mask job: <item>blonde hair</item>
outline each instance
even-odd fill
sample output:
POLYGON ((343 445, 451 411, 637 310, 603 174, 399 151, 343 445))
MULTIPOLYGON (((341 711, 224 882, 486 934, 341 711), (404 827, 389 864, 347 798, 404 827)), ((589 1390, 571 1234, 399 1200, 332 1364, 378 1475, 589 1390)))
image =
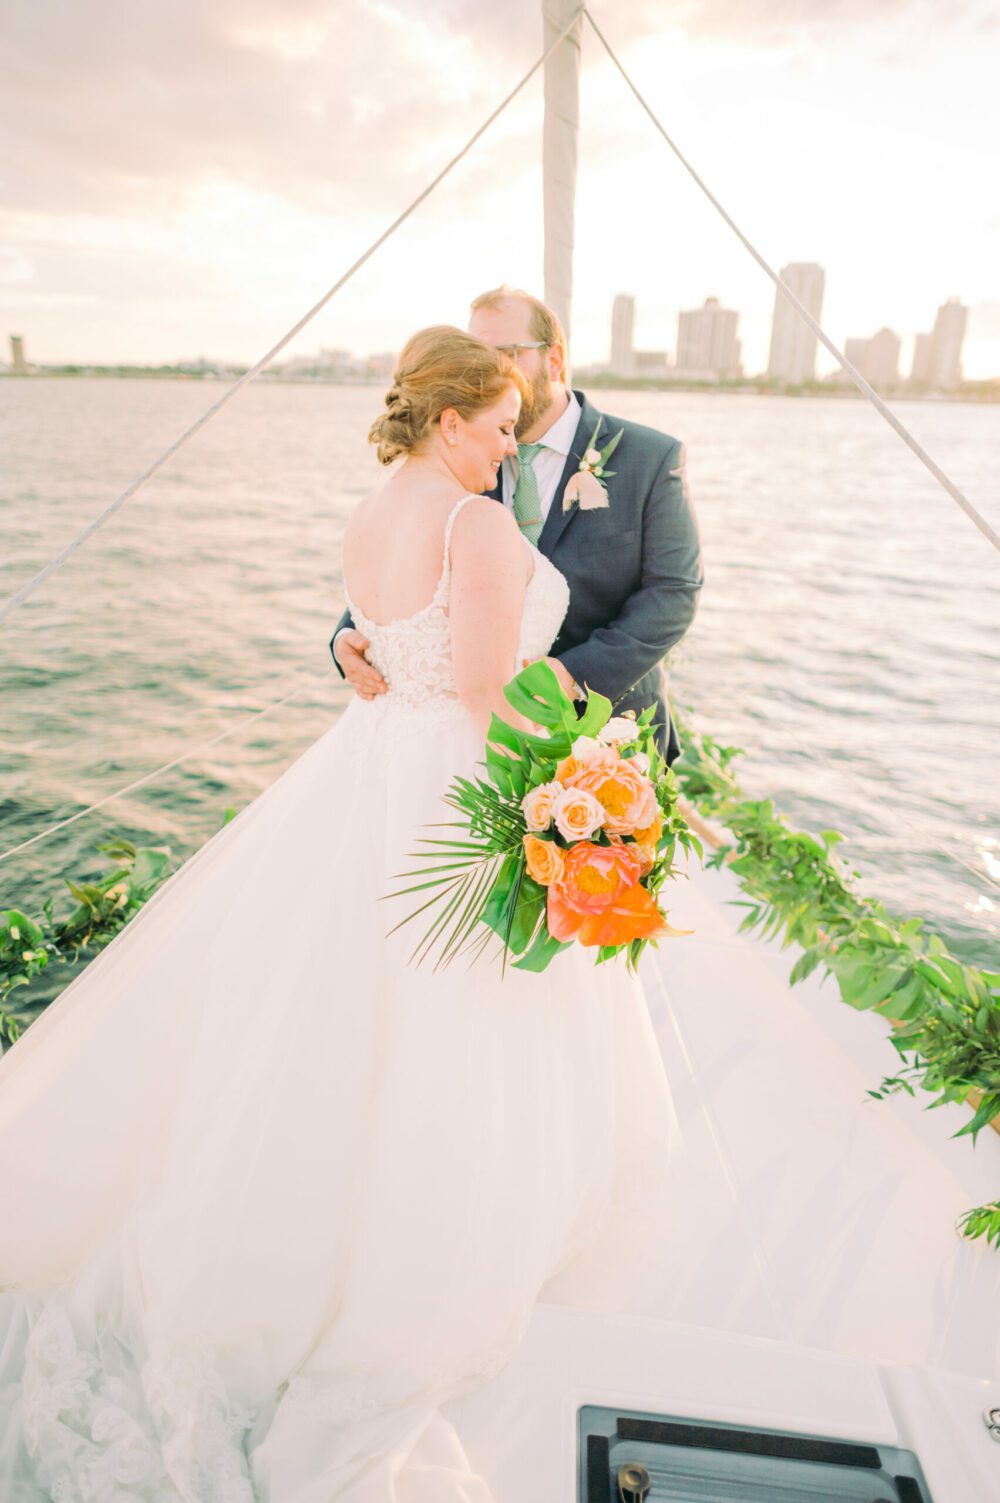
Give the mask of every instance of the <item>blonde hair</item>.
POLYGON ((511 358, 457 327, 442 325, 420 330, 409 339, 399 358, 392 385, 385 397, 385 411, 374 420, 369 433, 369 442, 376 445, 379 462, 389 464, 401 454, 417 451, 445 410, 453 407, 466 421, 495 404, 511 384, 524 396, 528 383, 511 358))
POLYGON ((522 289, 510 288, 505 284, 477 296, 471 304, 472 313, 481 310, 502 311, 504 304, 511 299, 525 303, 529 310, 529 331, 533 340, 538 340, 547 347, 560 346, 564 353, 564 366, 569 357, 565 332, 555 312, 534 295, 522 289))

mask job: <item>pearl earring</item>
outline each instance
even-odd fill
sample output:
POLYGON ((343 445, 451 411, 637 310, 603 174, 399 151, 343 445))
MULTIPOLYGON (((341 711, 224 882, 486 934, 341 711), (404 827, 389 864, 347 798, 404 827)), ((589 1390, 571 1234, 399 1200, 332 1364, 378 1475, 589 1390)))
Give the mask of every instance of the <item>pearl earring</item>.
POLYGON ((455 437, 450 435, 448 438, 448 443, 453 446, 456 444, 457 440, 455 437))

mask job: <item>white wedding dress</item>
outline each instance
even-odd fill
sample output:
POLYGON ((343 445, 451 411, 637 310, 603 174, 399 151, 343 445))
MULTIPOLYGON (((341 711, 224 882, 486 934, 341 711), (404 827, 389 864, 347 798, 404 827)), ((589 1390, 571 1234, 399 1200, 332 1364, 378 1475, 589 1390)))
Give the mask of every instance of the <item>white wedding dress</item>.
MULTIPOLYGON (((600 967, 578 946, 540 975, 458 962, 441 971, 408 963, 421 923, 385 934, 419 899, 384 901, 424 825, 453 817, 440 800, 454 773, 473 773, 482 745, 456 693, 450 660, 448 538, 460 501, 449 519, 442 576, 432 601, 414 616, 379 627, 354 608, 391 690, 371 703, 358 699, 275 783, 183 866, 0 1061, 0 1498, 10 1503, 489 1503, 488 1479, 477 1478, 438 1405, 490 1377, 514 1351, 536 1300, 568 1288, 580 1300, 614 1282, 653 1185, 660 1184, 674 1118, 641 987, 620 961, 600 967)), ((517 658, 547 652, 569 602, 565 578, 536 552, 517 658)))

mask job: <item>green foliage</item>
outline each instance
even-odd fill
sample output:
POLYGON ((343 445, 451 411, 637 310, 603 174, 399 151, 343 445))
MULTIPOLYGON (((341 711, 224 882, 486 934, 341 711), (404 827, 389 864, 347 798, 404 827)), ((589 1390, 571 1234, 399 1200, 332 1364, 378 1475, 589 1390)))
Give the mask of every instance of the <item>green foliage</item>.
MULTIPOLYGON (((792 829, 768 801, 749 800, 743 794, 729 766, 741 752, 683 726, 684 755, 673 765, 683 793, 704 813, 724 826, 734 838, 711 856, 709 865, 729 864, 745 892, 743 928, 802 948, 790 975, 793 985, 821 967, 836 980, 843 1001, 854 1008, 877 1011, 892 1024, 891 1038, 904 1067, 869 1094, 878 1099, 902 1089, 912 1095, 915 1087, 933 1095, 931 1107, 947 1102, 968 1102, 974 1113, 956 1135, 974 1138, 1000 1111, 1000 974, 973 969, 950 954, 939 936, 927 933, 920 918, 901 920, 889 914, 881 903, 856 892, 857 873, 847 870, 835 852, 842 835, 829 829, 817 837, 792 829)), ((970 1211, 960 1223, 961 1234, 1000 1245, 1000 1209, 996 1204, 970 1211)))
POLYGON ((29 1016, 18 1004, 34 977, 54 965, 75 963, 82 955, 93 955, 108 945, 169 874, 170 851, 147 848, 138 849, 127 840, 117 839, 96 848, 114 864, 98 879, 87 881, 66 880, 66 886, 77 904, 65 918, 55 920, 51 897, 33 919, 17 907, 0 911, 0 1040, 15 1041, 29 1016))
POLYGON ((959 1218, 958 1229, 961 1235, 969 1239, 985 1237, 987 1243, 1000 1249, 1000 1202, 994 1202, 972 1209, 959 1218))
MULTIPOLYGON (((552 779, 556 765, 570 754, 577 737, 593 737, 611 718, 611 702, 592 691, 582 714, 564 692, 550 666, 541 660, 521 671, 503 690, 513 709, 544 731, 542 735, 516 729, 494 714, 488 733, 483 778, 455 778, 445 801, 460 817, 442 828, 452 832, 445 838, 421 838, 423 849, 412 854, 422 865, 399 875, 399 880, 420 879, 388 895, 392 898, 429 891, 423 905, 399 921, 396 930, 428 910, 437 909, 432 925, 415 947, 410 958, 420 962, 437 949, 436 968, 465 953, 476 959, 495 934, 503 944, 503 960, 522 970, 542 971, 566 945, 549 935, 546 920, 546 890, 528 876, 522 842, 527 829, 521 803, 528 791, 552 779)), ((636 720, 635 744, 650 757, 650 776, 657 791, 663 826, 656 864, 645 886, 654 896, 670 874, 677 846, 701 853, 701 847, 677 807, 678 784, 661 759, 652 733, 653 707, 636 720)), ((648 940, 634 940, 627 946, 628 962, 633 968, 648 940)), ((594 956, 600 962, 619 952, 615 946, 594 956)))

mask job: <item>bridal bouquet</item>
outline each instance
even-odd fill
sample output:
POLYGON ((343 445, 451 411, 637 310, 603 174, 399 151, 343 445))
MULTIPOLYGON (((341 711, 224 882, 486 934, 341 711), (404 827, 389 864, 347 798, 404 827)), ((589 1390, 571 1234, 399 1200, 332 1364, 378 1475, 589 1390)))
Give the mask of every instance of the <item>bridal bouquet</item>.
POLYGON ((677 847, 702 853, 700 844, 677 809, 677 780, 661 758, 651 727, 653 706, 638 717, 612 717, 610 701, 592 692, 580 716, 548 665, 538 661, 519 673, 503 691, 513 707, 540 729, 538 734, 516 730, 494 715, 488 734, 483 778, 456 777, 444 801, 461 817, 441 827, 449 835, 423 839, 414 859, 428 863, 401 876, 423 880, 390 896, 428 891, 427 900, 401 924, 435 909, 433 921, 411 956, 421 960, 437 948, 439 965, 462 953, 479 954, 494 934, 502 941, 505 961, 527 970, 542 971, 559 951, 576 942, 593 949, 599 963, 625 950, 633 968, 647 942, 687 932, 670 927, 659 901, 660 890, 673 874, 677 847))

